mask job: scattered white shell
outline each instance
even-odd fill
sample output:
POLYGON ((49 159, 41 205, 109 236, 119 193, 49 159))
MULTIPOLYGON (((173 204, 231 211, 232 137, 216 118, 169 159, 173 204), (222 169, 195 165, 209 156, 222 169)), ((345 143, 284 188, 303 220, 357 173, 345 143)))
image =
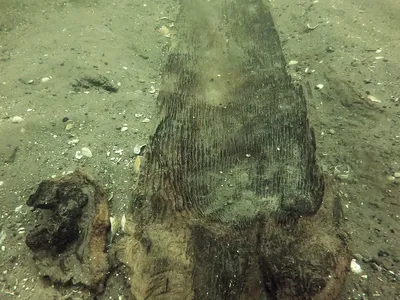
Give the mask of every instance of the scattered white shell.
POLYGON ((4 181, 0 181, 0 186, 4 185, 4 181))
POLYGON ((135 116, 137 118, 141 117, 144 115, 142 114, 136 113, 135 116))
POLYGON ((83 156, 91 158, 92 157, 92 153, 90 149, 86 147, 83 147, 81 150, 81 152, 83 156))
POLYGON ((42 83, 44 83, 50 80, 52 78, 48 77, 43 77, 41 80, 42 83))
POLYGON ((12 123, 20 123, 24 121, 24 119, 22 117, 18 116, 14 116, 11 120, 12 123))
POLYGON ((116 154, 122 155, 124 150, 122 149, 117 149, 113 152, 116 154))
POLYGON ((120 225, 121 225, 121 229, 124 233, 125 232, 126 218, 125 214, 123 214, 121 218, 120 225))
POLYGON ((69 141, 68 140, 68 145, 77 145, 75 144, 79 143, 79 139, 74 139, 69 141))
POLYGON ((109 218, 111 227, 110 243, 111 243, 117 231, 119 226, 119 222, 118 222, 117 218, 113 217, 111 217, 109 218))
POLYGON ((170 32, 168 28, 169 27, 167 27, 164 25, 159 28, 159 33, 164 36, 166 37, 170 37, 170 32))
POLYGON ((147 146, 145 145, 147 144, 143 144, 139 145, 141 144, 136 144, 133 150, 134 152, 134 154, 139 155, 142 151, 143 147, 147 146))
POLYGON ((16 207, 14 211, 15 211, 15 213, 21 212, 20 211, 23 207, 23 205, 19 205, 21 206, 16 207))
POLYGON ((128 129, 128 127, 124 126, 122 127, 121 128, 121 132, 127 131, 128 129))
POLYGON ((395 178, 400 178, 400 172, 395 172, 394 175, 395 178))
POLYGON ((289 60, 288 66, 297 65, 298 63, 299 62, 295 60, 291 60, 290 62, 289 60))
POLYGON ((317 24, 313 26, 308 23, 306 25, 308 29, 312 30, 316 29, 319 25, 320 24, 317 24))
POLYGON ((155 94, 156 92, 156 90, 154 86, 151 86, 149 92, 151 94, 155 94))
POLYGON ((1 246, 1 250, 3 253, 6 249, 4 245, 1 246))
POLYGON ((382 103, 380 102, 382 101, 377 98, 371 95, 368 95, 367 98, 368 99, 373 102, 378 103, 382 103))
POLYGON ((320 90, 325 86, 322 84, 318 84, 314 87, 318 90, 320 90))
POLYGON ((361 267, 356 261, 356 259, 352 259, 350 264, 350 268, 352 272, 356 274, 360 274, 362 271, 361 267))
POLYGON ((148 118, 146 118, 142 120, 142 123, 149 123, 150 121, 150 119, 148 118))
POLYGON ((82 152, 78 150, 77 152, 76 150, 75 157, 75 158, 79 160, 83 157, 82 152))

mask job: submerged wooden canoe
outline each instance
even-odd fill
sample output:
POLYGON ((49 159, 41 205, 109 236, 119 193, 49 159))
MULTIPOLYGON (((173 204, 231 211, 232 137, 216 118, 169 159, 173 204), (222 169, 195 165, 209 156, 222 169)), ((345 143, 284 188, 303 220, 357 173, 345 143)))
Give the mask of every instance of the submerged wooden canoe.
POLYGON ((223 300, 230 299, 335 299, 345 276, 348 259, 346 244, 338 235, 337 219, 333 219, 332 209, 338 210, 338 201, 332 201, 334 195, 324 190, 325 185, 315 158, 316 145, 313 131, 308 122, 306 101, 300 88, 294 87, 286 71, 286 64, 272 17, 267 6, 260 0, 181 0, 170 51, 164 71, 163 86, 158 97, 160 107, 159 124, 152 138, 136 183, 128 232, 120 242, 119 258, 131 268, 131 290, 135 299, 163 299, 174 300, 197 299, 223 300))

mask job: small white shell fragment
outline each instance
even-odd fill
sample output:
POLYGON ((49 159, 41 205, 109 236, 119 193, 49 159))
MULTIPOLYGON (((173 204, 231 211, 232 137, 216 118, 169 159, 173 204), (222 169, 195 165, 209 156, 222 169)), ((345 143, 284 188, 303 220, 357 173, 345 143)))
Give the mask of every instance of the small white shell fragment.
POLYGON ((291 60, 290 62, 289 60, 288 66, 297 65, 298 63, 299 62, 295 60, 291 60))
POLYGON ((26 83, 31 84, 35 81, 31 79, 32 80, 30 80, 26 83))
POLYGON ((112 235, 116 233, 118 226, 117 228, 118 223, 117 219, 115 217, 111 217, 109 218, 111 227, 111 233, 112 235))
POLYGON ((126 218, 125 214, 123 214, 121 218, 120 225, 121 225, 121 229, 124 233, 125 232, 126 218))
POLYGON ((124 126, 123 127, 122 126, 120 130, 122 131, 120 132, 123 132, 128 130, 128 127, 124 126))
POLYGON ((150 119, 148 118, 146 118, 142 120, 142 123, 149 123, 150 121, 150 119))
POLYGON ((20 123, 24 121, 24 119, 22 117, 18 116, 14 116, 11 120, 12 123, 20 123))
POLYGON ((350 264, 350 268, 352 272, 356 274, 360 274, 362 271, 361 267, 356 261, 356 259, 352 259, 350 264))
POLYGON ((400 172, 395 172, 393 176, 396 178, 400 178, 400 172))
POLYGON ((376 103, 382 103, 380 102, 382 101, 377 98, 371 95, 368 95, 367 98, 369 100, 376 103))
POLYGON ((162 35, 166 37, 170 37, 170 33, 168 27, 167 27, 164 25, 159 28, 159 33, 162 35))
POLYGON ((0 186, 4 185, 4 181, 0 181, 0 186))
POLYGON ((147 146, 145 145, 147 144, 143 144, 139 145, 141 144, 136 144, 133 150, 134 154, 139 155, 142 151, 143 147, 147 146))
POLYGON ((379 56, 375 57, 376 60, 380 60, 384 58, 383 56, 379 56))
POLYGON ((22 209, 23 205, 19 205, 21 206, 16 207, 14 211, 15 211, 15 213, 21 212, 19 211, 22 209))
POLYGON ((83 156, 91 158, 92 157, 92 153, 90 149, 86 147, 83 147, 81 150, 81 152, 83 156))
POLYGON ((3 253, 6 249, 4 245, 1 246, 1 250, 3 253))
POLYGON ((42 83, 44 83, 50 80, 52 78, 48 77, 43 77, 41 80, 42 83))
POLYGON ((79 160, 83 157, 82 152, 78 150, 77 152, 76 150, 75 157, 75 158, 79 160))
POLYGON ((156 90, 154 86, 151 86, 149 92, 151 94, 155 94, 156 90))
POLYGON ((141 147, 138 145, 135 146, 133 152, 134 150, 134 154, 139 155, 141 151, 141 147))
POLYGON ((137 118, 139 118, 143 116, 143 114, 136 113, 135 116, 137 118))
POLYGON ((79 143, 79 139, 73 139, 69 141, 68 140, 68 145, 77 145, 75 144, 79 143))
POLYGON ((314 87, 318 90, 320 90, 325 86, 322 84, 318 84, 314 87))
POLYGON ((111 227, 110 243, 111 243, 117 231, 119 226, 117 218, 113 217, 111 217, 109 218, 111 227))
POLYGON ((122 149, 118 149, 113 152, 116 154, 122 155, 124 150, 122 149))

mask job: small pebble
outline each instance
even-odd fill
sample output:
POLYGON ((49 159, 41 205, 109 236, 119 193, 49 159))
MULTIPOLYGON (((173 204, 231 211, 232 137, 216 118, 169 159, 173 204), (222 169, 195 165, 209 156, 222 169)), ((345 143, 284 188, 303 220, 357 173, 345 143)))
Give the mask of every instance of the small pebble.
POLYGON ((12 123, 20 123, 24 121, 24 119, 22 117, 18 116, 14 116, 11 120, 12 123))
POLYGON ((362 255, 358 253, 354 253, 353 256, 355 259, 360 261, 364 258, 363 257, 362 255))
POLYGON ((372 263, 370 264, 373 269, 377 271, 382 271, 382 267, 380 266, 375 263, 372 263))
POLYGON ((50 80, 50 77, 43 77, 41 80, 42 83, 44 83, 50 80))
POLYGON ((81 152, 83 156, 91 158, 92 157, 92 153, 90 149, 86 147, 83 147, 81 150, 81 152))
POLYGON ((326 52, 331 53, 333 53, 335 51, 333 47, 332 46, 328 46, 326 49, 326 52))
POLYGON ((350 265, 350 269, 353 273, 358 274, 360 274, 362 271, 361 267, 356 261, 356 259, 352 259, 350 265))
POLYGON ((68 117, 64 117, 62 120, 62 122, 66 122, 70 119, 68 117))

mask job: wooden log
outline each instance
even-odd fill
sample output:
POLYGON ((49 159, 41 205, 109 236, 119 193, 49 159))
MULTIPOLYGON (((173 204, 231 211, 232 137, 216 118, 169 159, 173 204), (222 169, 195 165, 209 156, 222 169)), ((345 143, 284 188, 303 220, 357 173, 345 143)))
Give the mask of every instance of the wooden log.
POLYGON ((260 0, 190 0, 181 0, 164 75, 163 87, 158 96, 160 107, 159 124, 153 136, 135 187, 131 221, 126 236, 120 242, 119 258, 131 268, 131 291, 136 299, 211 299, 335 299, 349 263, 345 242, 337 236, 339 231, 332 217, 332 208, 339 212, 339 202, 331 201, 332 196, 324 192, 324 181, 316 163, 314 134, 307 117, 306 101, 300 88, 295 88, 286 72, 286 64, 272 17, 267 6, 260 0), (325 205, 320 207, 325 195, 325 205))

